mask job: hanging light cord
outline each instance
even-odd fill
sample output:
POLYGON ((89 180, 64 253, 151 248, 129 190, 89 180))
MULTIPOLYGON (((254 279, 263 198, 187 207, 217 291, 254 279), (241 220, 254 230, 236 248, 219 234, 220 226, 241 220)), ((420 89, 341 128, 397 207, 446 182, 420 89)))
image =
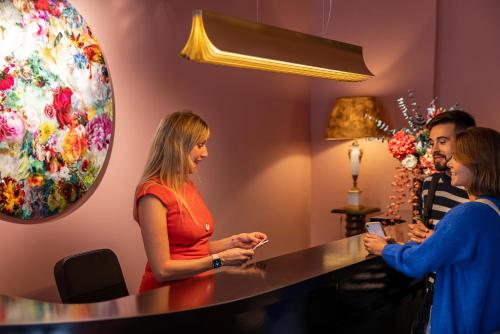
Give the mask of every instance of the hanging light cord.
POLYGON ((323 0, 322 20, 322 22, 323 37, 326 37, 326 33, 328 30, 328 26, 331 18, 332 8, 332 1, 334 0, 329 0, 329 6, 328 15, 325 26, 325 0, 323 0))

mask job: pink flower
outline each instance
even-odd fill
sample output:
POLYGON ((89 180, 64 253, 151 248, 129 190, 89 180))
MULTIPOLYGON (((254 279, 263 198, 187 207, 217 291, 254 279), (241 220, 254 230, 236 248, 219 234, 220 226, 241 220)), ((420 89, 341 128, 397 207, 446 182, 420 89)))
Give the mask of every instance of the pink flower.
POLYGON ((54 117, 55 111, 54 107, 51 105, 46 105, 44 111, 45 115, 50 118, 54 117))
POLYGON ((25 127, 22 119, 18 116, 16 112, 5 112, 0 115, 0 141, 16 142, 17 141, 22 140, 25 132, 25 127))
POLYGON ((107 115, 103 114, 93 118, 88 125, 88 139, 87 143, 89 150, 93 144, 100 151, 104 149, 109 145, 111 137, 112 127, 112 123, 110 119, 107 115))

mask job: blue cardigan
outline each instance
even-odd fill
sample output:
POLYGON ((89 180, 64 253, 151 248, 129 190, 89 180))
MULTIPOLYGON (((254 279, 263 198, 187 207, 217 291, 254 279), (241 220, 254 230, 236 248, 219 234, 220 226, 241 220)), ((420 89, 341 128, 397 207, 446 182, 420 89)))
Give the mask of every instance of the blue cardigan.
MULTIPOLYGON (((488 205, 477 202, 469 202, 457 206, 448 212, 437 226, 433 235, 420 245, 413 243, 404 245, 390 244, 385 246, 382 253, 384 260, 391 266, 409 276, 420 278, 430 272, 436 271, 436 279, 431 319, 431 333, 491 333, 500 329, 500 216, 488 205)), ((485 197, 493 202, 500 208, 499 198, 485 197)))

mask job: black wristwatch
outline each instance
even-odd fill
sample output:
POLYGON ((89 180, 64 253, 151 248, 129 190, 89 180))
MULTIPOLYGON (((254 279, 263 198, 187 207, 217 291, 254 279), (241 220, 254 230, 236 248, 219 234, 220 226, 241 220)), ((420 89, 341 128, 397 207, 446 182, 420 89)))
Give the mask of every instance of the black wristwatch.
POLYGON ((216 269, 222 267, 222 261, 218 255, 217 254, 213 254, 212 257, 212 265, 214 269, 216 269))

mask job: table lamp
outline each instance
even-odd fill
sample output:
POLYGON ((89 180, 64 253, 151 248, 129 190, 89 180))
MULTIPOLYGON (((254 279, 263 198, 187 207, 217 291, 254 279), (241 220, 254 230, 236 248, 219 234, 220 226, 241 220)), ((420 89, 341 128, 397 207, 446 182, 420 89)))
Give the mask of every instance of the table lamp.
POLYGON ((348 154, 351 164, 351 172, 353 180, 353 186, 348 193, 348 204, 350 207, 357 208, 361 207, 361 191, 357 186, 357 182, 360 169, 360 164, 363 153, 357 139, 364 138, 383 137, 384 133, 376 127, 376 121, 379 117, 382 109, 375 97, 369 96, 362 96, 358 97, 341 97, 337 98, 331 112, 325 136, 326 140, 355 140, 349 149, 348 154))

